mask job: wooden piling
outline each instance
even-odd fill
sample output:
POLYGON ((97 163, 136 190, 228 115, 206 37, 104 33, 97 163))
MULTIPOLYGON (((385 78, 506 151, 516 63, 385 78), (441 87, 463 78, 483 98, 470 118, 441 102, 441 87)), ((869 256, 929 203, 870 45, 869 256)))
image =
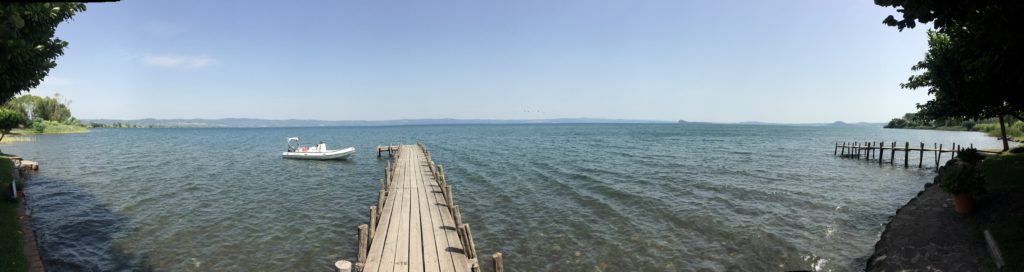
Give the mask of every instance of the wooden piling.
POLYGON ((372 242, 374 235, 376 227, 377 220, 378 210, 376 206, 370 206, 370 219, 368 225, 369 223, 369 237, 368 239, 372 242))
POLYGON ((883 163, 884 151, 884 142, 881 142, 880 140, 878 147, 878 161, 879 165, 882 165, 883 163))
POLYGON ((896 150, 896 143, 894 140, 891 145, 890 160, 890 164, 891 166, 894 165, 894 161, 896 150))
POLYGON ((334 267, 335 265, 335 272, 353 272, 352 267, 352 263, 348 261, 342 260, 338 260, 340 261, 335 262, 334 267))
POLYGON ((467 256, 471 259, 476 258, 475 246, 474 242, 472 238, 472 234, 471 229, 469 224, 463 224, 459 226, 459 231, 463 234, 459 236, 465 237, 464 242, 464 247, 466 250, 467 256))
POLYGON ((840 156, 843 157, 844 157, 846 152, 845 153, 846 149, 846 142, 843 142, 843 144, 841 150, 840 156))
POLYGON ((387 191, 383 190, 379 190, 379 197, 377 202, 377 206, 376 206, 378 211, 382 211, 384 207, 384 203, 386 198, 387 191))
POLYGON ((462 224, 461 210, 460 209, 459 205, 453 205, 452 208, 452 212, 453 218, 457 226, 462 224))
POLYGON ((503 266, 502 253, 498 252, 497 252, 492 255, 493 271, 496 272, 503 272, 503 266))
POLYGON ((905 168, 908 168, 909 166, 909 151, 910 153, 909 146, 909 142, 905 142, 905 146, 904 153, 905 153, 904 164, 905 168))
POLYGON ((939 150, 938 148, 935 164, 935 168, 938 168, 941 160, 942 155, 942 151, 943 145, 941 144, 939 144, 939 150))
POLYGON ((453 187, 452 185, 448 185, 444 195, 446 203, 446 204, 450 210, 454 204, 452 198, 453 198, 452 191, 453 191, 453 187))
POLYGON ((358 238, 359 240, 358 257, 356 265, 356 270, 360 272, 365 264, 367 254, 367 245, 368 243, 367 238, 367 234, 368 224, 360 224, 358 227, 358 238))
POLYGON ((871 159, 871 155, 872 151, 873 151, 872 146, 873 143, 869 142, 866 142, 865 147, 866 147, 865 154, 865 158, 864 158, 866 161, 871 159))
POLYGON ((923 162, 924 142, 920 143, 919 162, 919 168, 922 168, 923 162))

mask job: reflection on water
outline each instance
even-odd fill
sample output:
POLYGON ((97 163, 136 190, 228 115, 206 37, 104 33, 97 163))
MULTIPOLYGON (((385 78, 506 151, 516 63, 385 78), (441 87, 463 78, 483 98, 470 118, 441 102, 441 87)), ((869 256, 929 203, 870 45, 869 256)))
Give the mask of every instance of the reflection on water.
POLYGON ((595 271, 754 270, 860 270, 886 220, 931 178, 931 170, 906 169, 832 157, 833 141, 905 141, 973 143, 983 147, 999 147, 998 141, 976 133, 848 127, 673 125, 503 125, 340 128, 195 129, 155 129, 95 130, 89 134, 35 136, 34 142, 5 146, 3 150, 42 162, 42 169, 27 187, 45 261, 52 270, 327 270, 335 260, 355 258, 356 226, 367 219, 367 207, 375 203, 377 185, 385 164, 373 150, 377 144, 424 141, 437 162, 444 165, 467 223, 472 223, 479 252, 503 251, 509 271, 595 271), (290 135, 309 141, 326 140, 331 147, 354 145, 358 151, 349 162, 283 160, 279 157, 290 135))

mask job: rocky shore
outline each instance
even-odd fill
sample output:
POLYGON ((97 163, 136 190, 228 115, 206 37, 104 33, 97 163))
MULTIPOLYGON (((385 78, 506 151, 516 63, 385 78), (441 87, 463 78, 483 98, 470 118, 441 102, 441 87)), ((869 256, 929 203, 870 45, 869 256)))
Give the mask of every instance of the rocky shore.
MULTIPOLYGON (((991 192, 977 197, 976 212, 968 214, 959 214, 954 211, 954 204, 950 195, 937 186, 938 178, 934 182, 926 184, 924 190, 897 211, 886 226, 875 246, 874 252, 867 260, 865 271, 997 271, 982 233, 985 227, 1013 218, 1024 209, 1024 192, 991 192)), ((1014 248, 1002 248, 1003 254, 1006 250, 1014 248)), ((1002 247, 1015 245, 999 245, 1002 247)))

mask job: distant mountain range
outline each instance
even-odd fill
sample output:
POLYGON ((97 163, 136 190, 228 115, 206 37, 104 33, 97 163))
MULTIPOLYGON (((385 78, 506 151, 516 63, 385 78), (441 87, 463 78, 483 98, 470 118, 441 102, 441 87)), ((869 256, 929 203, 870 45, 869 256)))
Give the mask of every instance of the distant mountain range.
MULTIPOLYGON (((717 123, 718 124, 729 124, 752 125, 789 125, 812 126, 876 126, 880 127, 885 125, 887 123, 859 122, 852 123, 848 123, 841 121, 837 121, 830 123, 773 123, 757 121, 743 121, 745 122, 731 123, 717 123)), ((716 124, 716 123, 704 122, 689 122, 684 120, 680 120, 676 123, 683 124, 716 124)))
POLYGON ((120 123, 121 124, 144 127, 191 128, 239 128, 262 127, 292 127, 375 126, 427 125, 458 124, 566 124, 623 123, 672 123, 668 121, 649 120, 604 119, 596 118, 578 118, 503 120, 499 119, 408 119, 375 121, 349 120, 332 121, 324 120, 307 120, 299 119, 279 120, 244 118, 202 119, 149 119, 124 120, 114 119, 87 119, 82 121, 87 124, 92 123, 111 125, 120 123))

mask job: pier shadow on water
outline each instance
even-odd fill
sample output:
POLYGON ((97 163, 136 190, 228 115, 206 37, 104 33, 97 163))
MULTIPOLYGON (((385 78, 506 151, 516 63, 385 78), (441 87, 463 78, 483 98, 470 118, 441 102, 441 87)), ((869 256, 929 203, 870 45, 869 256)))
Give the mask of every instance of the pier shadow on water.
POLYGON ((127 218, 117 214, 90 194, 88 189, 74 182, 46 177, 30 175, 26 187, 32 227, 37 239, 42 260, 48 271, 153 271, 152 267, 148 266, 146 256, 136 253, 127 252, 118 246, 115 241, 127 228, 127 218))

